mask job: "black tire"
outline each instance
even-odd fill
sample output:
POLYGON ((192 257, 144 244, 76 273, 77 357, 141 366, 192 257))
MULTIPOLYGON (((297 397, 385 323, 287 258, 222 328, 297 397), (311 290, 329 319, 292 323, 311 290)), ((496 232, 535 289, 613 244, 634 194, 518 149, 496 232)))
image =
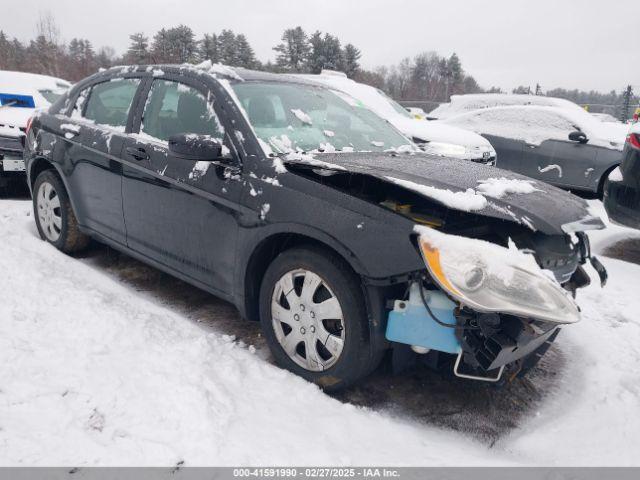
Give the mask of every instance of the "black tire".
POLYGON ((34 184, 33 191, 33 209, 36 225, 41 238, 54 246, 63 252, 69 254, 83 250, 89 244, 90 238, 80 231, 76 217, 73 211, 69 197, 63 183, 57 174, 52 170, 45 170, 38 175, 34 184), (47 236, 38 211, 38 193, 41 187, 45 183, 49 184, 59 199, 60 206, 55 210, 61 219, 61 225, 59 229, 59 235, 57 239, 53 240, 47 236))
POLYGON ((363 378, 376 367, 380 360, 380 355, 374 355, 370 346, 367 314, 359 279, 341 258, 329 251, 313 247, 298 247, 282 253, 272 262, 265 273, 260 290, 260 318, 262 329, 273 356, 280 366, 316 384, 327 391, 336 391, 344 388, 363 378), (271 305, 277 282, 289 271, 303 269, 318 275, 331 290, 339 303, 343 314, 344 342, 342 350, 336 361, 327 369, 320 371, 313 371, 302 367, 288 355, 277 338, 272 321, 271 305))

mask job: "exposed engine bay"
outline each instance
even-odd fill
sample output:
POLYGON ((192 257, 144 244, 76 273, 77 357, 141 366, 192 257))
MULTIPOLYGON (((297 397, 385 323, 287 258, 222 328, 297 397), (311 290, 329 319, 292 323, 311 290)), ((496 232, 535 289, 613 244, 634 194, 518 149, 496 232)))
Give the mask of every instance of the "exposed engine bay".
MULTIPOLYGON (((399 364, 406 363, 408 348, 411 353, 430 358, 430 362, 451 364, 455 375, 464 378, 494 382, 515 377, 533 367, 546 351, 559 333, 561 324, 526 315, 476 309, 462 303, 443 288, 427 271, 415 273, 400 296, 388 300, 390 308, 386 328, 386 339, 393 342, 394 360, 400 357, 399 364)), ((564 290, 568 297, 575 297, 576 291, 590 283, 590 278, 583 267, 589 259, 600 276, 602 283, 606 282, 606 273, 597 260, 591 257, 588 238, 584 232, 551 234, 533 230, 529 224, 488 217, 481 214, 452 209, 399 186, 368 175, 353 172, 345 173, 321 169, 299 168, 296 172, 405 217, 416 224, 453 236, 484 241, 508 249, 515 249, 534 258, 538 266, 564 290)))

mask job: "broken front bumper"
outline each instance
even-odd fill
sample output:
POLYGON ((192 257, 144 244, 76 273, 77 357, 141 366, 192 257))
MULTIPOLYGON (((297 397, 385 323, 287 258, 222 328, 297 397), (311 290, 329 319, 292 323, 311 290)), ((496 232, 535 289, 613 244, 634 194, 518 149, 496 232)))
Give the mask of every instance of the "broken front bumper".
POLYGON ((395 301, 394 309, 389 313, 385 337, 390 341, 410 345, 414 351, 421 353, 434 351, 457 355, 454 372, 458 377, 489 381, 499 381, 505 366, 516 363, 540 350, 546 350, 547 343, 553 340, 559 331, 558 325, 548 322, 538 322, 513 316, 493 313, 485 314, 461 309, 441 291, 431 290, 420 292, 418 284, 413 283, 410 290, 409 301, 395 301))

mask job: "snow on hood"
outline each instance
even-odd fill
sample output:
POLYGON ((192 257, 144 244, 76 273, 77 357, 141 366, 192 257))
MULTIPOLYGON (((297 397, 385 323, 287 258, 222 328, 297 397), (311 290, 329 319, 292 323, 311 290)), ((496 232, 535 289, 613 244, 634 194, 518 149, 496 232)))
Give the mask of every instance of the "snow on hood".
POLYGON ((437 157, 424 154, 371 153, 327 153, 312 155, 285 156, 283 160, 285 164, 331 169, 337 173, 346 171, 371 176, 414 192, 424 197, 453 209, 472 212, 481 215, 519 223, 535 231, 541 231, 548 234, 561 234, 573 231, 605 228, 602 220, 589 211, 586 201, 565 191, 542 182, 538 182, 512 172, 480 164, 443 157, 437 157))
MULTIPOLYGON (((0 93, 20 95, 27 95, 33 97, 36 108, 10 107, 11 106, 0 107, 0 125, 7 127, 21 128, 25 128, 28 120, 37 111, 48 107, 52 104, 42 95, 42 91, 50 91, 61 94, 71 87, 71 83, 58 78, 44 75, 10 71, 0 71, 0 93)), ((5 128, 2 133, 10 135, 15 132, 10 132, 5 128)), ((21 134, 18 130, 16 135, 21 134)))

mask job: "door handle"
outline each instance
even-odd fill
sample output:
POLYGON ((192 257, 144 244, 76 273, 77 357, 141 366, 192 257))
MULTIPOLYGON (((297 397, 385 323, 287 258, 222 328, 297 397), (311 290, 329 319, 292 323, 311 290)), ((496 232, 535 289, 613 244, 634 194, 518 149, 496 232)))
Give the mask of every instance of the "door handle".
POLYGON ((137 160, 148 160, 150 157, 148 153, 147 154, 144 148, 134 147, 127 147, 125 150, 127 154, 136 159, 137 160))

